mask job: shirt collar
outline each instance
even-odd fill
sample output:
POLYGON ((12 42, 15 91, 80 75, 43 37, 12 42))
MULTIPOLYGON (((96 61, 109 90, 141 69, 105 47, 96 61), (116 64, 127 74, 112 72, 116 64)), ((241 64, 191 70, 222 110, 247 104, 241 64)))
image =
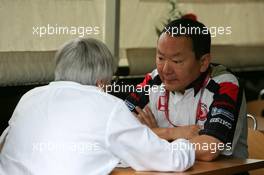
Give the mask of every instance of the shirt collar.
POLYGON ((86 88, 98 90, 102 91, 102 89, 96 86, 92 85, 84 85, 77 82, 71 81, 53 81, 48 84, 52 86, 57 86, 70 87, 68 86, 73 87, 84 88, 88 89, 86 88))
POLYGON ((209 68, 204 72, 195 80, 186 87, 186 91, 187 90, 191 88, 195 89, 194 90, 194 96, 196 96, 196 95, 200 90, 203 86, 204 85, 204 81, 205 81, 208 75, 209 73, 210 75, 210 68, 209 68))

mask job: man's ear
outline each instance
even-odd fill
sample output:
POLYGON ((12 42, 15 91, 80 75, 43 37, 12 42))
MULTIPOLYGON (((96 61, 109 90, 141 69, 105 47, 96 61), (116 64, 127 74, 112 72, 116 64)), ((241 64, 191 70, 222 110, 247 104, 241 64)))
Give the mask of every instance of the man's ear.
POLYGON ((96 86, 100 88, 104 88, 105 84, 103 81, 104 80, 97 80, 96 82, 96 86))
POLYGON ((211 62, 211 55, 209 52, 208 54, 204 54, 200 59, 200 65, 201 63, 200 72, 205 72, 208 68, 211 62))
POLYGON ((109 84, 108 81, 102 80, 97 80, 96 82, 96 86, 100 88, 104 91, 106 91, 108 87, 109 84))

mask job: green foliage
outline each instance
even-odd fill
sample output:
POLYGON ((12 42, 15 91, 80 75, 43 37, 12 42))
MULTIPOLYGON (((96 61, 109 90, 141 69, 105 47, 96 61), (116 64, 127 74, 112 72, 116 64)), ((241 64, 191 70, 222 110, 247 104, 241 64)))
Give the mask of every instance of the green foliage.
POLYGON ((178 4, 178 0, 167 0, 170 6, 170 9, 168 13, 168 19, 164 22, 162 22, 162 28, 160 29, 159 27, 155 27, 156 32, 158 36, 162 33, 163 27, 172 21, 176 19, 178 19, 182 17, 183 15, 181 11, 179 9, 178 4))

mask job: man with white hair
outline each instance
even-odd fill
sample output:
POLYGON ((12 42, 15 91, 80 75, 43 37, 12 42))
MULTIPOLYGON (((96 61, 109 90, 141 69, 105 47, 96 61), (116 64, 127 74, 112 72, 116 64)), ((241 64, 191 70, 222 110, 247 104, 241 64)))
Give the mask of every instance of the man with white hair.
POLYGON ((110 81, 117 65, 106 46, 100 41, 93 39, 78 38, 69 42, 58 51, 56 58, 55 81, 46 86, 35 88, 24 95, 18 104, 9 122, 9 126, 2 135, 0 140, 0 144, 3 145, 0 155, 0 175, 82 175, 86 174, 97 175, 109 174, 117 165, 120 160, 126 163, 136 170, 145 171, 184 171, 193 165, 195 158, 195 153, 190 142, 184 139, 179 139, 170 143, 165 140, 161 139, 156 135, 147 127, 139 122, 131 113, 127 108, 123 101, 102 91, 110 81))

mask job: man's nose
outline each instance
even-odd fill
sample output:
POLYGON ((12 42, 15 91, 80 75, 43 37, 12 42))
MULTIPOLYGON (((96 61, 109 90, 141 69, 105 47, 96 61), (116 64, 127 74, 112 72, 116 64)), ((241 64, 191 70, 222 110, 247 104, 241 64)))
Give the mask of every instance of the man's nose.
POLYGON ((170 60, 166 60, 164 63, 163 69, 163 73, 171 73, 172 71, 171 65, 171 61, 170 60))

